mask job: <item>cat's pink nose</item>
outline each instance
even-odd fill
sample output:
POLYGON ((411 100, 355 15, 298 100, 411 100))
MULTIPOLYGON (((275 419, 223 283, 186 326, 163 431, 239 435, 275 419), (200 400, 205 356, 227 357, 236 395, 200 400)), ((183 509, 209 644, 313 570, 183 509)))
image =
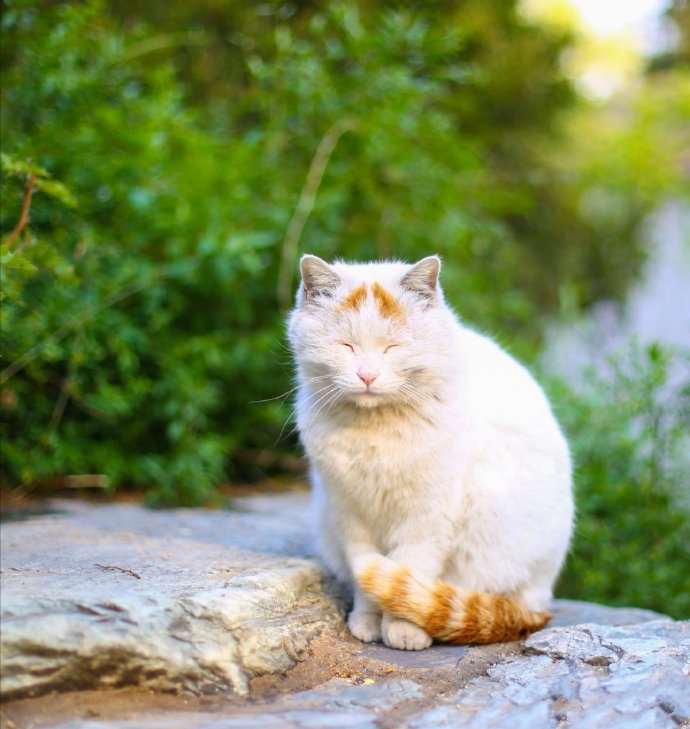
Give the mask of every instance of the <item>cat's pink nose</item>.
POLYGON ((378 373, 375 374, 358 372, 357 375, 365 384, 368 387, 373 383, 378 376, 378 373))

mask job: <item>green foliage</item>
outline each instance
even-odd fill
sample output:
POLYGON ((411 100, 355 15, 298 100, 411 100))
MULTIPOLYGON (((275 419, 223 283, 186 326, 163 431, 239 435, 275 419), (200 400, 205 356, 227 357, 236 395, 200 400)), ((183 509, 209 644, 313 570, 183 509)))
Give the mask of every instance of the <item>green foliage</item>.
POLYGON ((252 312, 252 278, 261 267, 262 236, 241 229, 241 201, 224 203, 224 188, 233 184, 250 154, 229 142, 222 145, 199 129, 195 117, 181 105, 181 94, 168 65, 127 59, 140 37, 115 34, 97 5, 62 5, 37 13, 32 3, 22 3, 3 13, 3 28, 13 52, 3 86, 3 230, 11 230, 19 218, 27 174, 36 174, 30 225, 4 256, 21 256, 34 270, 3 269, 2 347, 3 357, 3 474, 12 482, 39 482, 69 473, 106 473, 112 484, 131 483, 151 486, 154 500, 194 504, 209 498, 224 473, 227 458, 244 427, 276 429, 276 411, 249 407, 247 392, 279 392, 286 378, 269 354, 279 330, 274 316, 252 312), (238 302, 240 288, 247 292, 247 300, 238 302), (233 384, 241 376, 242 388, 233 384))
POLYGON ((652 59, 649 69, 656 71, 676 67, 690 69, 690 3, 686 0, 671 0, 667 5, 665 12, 666 19, 670 22, 674 42, 671 49, 667 49, 652 59))
POLYGON ((247 474, 242 453, 274 447, 290 410, 278 402, 252 402, 277 396, 290 388, 290 367, 282 342, 282 319, 294 287, 294 272, 300 251, 347 258, 396 257, 414 259, 435 251, 444 255, 444 290, 467 319, 535 351, 544 317, 558 308, 561 288, 579 286, 581 304, 622 290, 634 271, 629 265, 612 290, 605 274, 593 283, 583 277, 593 260, 616 266, 624 257, 636 260, 627 237, 615 240, 581 222, 578 201, 539 145, 557 144, 558 115, 573 102, 573 91, 559 70, 559 56, 570 41, 524 21, 515 1, 419 4, 379 2, 300 4, 117 0, 113 3, 4 0, 2 6, 2 291, 2 480, 11 484, 41 484, 72 474, 105 474, 113 486, 142 485, 158 503, 200 503, 209 499, 222 478, 247 474), (20 222, 30 188, 30 220, 20 222))
MULTIPOLYGON (((690 195, 690 183, 685 166, 685 151, 690 147, 690 73, 670 70, 653 74, 636 93, 622 93, 604 105, 584 105, 568 116, 569 137, 586 140, 586 144, 575 145, 570 156, 554 158, 554 171, 560 180, 561 202, 576 206, 581 214, 562 234, 560 243, 567 248, 579 246, 583 235, 600 236, 603 245, 591 248, 582 261, 581 279, 561 277, 561 300, 575 299, 579 305, 604 298, 624 299, 625 294, 646 256, 646 249, 639 245, 639 231, 642 223, 661 201, 674 198, 685 199, 690 195), (569 195, 562 194, 565 189, 571 190, 569 195)), ((553 207, 546 217, 563 217, 553 207)))
MULTIPOLYGON (((636 99, 615 100, 602 108, 577 100, 559 65, 574 38, 526 21, 516 0, 420 3, 371 0, 343 3, 267 1, 258 6, 217 0, 188 3, 181 0, 117 0, 110 5, 124 23, 140 18, 156 24, 166 57, 174 57, 179 76, 190 84, 192 102, 213 117, 214 129, 228 129, 229 120, 260 135, 276 156, 267 165, 280 165, 281 176, 273 181, 295 197, 304 175, 317 146, 339 113, 350 123, 330 159, 301 246, 327 256, 418 255, 432 249, 445 254, 446 289, 467 320, 509 338, 512 349, 531 356, 546 317, 572 304, 580 310, 603 298, 622 300, 646 253, 638 232, 647 213, 682 180, 683 111, 688 78, 650 80, 636 99), (224 102, 231 90, 234 108, 248 101, 244 115, 228 114, 224 102), (179 27, 204 36, 204 44, 179 37, 179 27)), ((271 205, 285 204, 276 188, 271 205)))
POLYGON ((690 546, 690 381, 687 377, 690 355, 674 354, 654 344, 645 349, 636 346, 609 362, 608 371, 590 375, 585 387, 577 393, 562 385, 554 388, 554 398, 559 405, 559 415, 569 435, 574 457, 577 501, 577 519, 574 543, 557 591, 564 596, 610 604, 646 607, 683 619, 690 617, 690 572, 687 565, 690 546))
POLYGON ((4 274, 2 283, 3 289, 0 293, 0 301, 9 293, 11 299, 19 301, 21 288, 24 281, 38 271, 39 264, 42 268, 51 267, 55 272, 71 273, 71 267, 64 261, 59 261, 50 245, 43 244, 33 237, 26 238, 21 246, 13 245, 27 225, 32 196, 36 192, 41 192, 69 207, 74 207, 76 201, 63 184, 50 179, 49 173, 44 169, 32 163, 19 160, 3 153, 0 157, 0 191, 3 201, 7 200, 14 185, 19 181, 23 182, 24 191, 22 203, 22 211, 16 225, 5 237, 0 245, 0 265, 4 274), (31 260, 23 253, 28 245, 32 246, 31 260))
MULTIPOLYGON (((231 117, 265 148, 264 170, 273 183, 266 191, 271 210, 290 213, 320 141, 338 124, 346 127, 327 163, 312 213, 301 236, 301 248, 328 257, 415 257, 434 251, 444 254, 446 289, 468 319, 485 327, 520 333, 514 339, 532 348, 538 338, 541 317, 559 306, 555 265, 567 259, 573 265, 560 267, 556 274, 578 279, 581 252, 597 245, 597 236, 580 237, 565 258, 557 252, 542 257, 542 249, 555 249, 553 229, 536 223, 555 194, 549 190, 550 174, 536 147, 553 133, 556 115, 574 101, 573 90, 559 69, 559 56, 570 40, 524 21, 515 2, 442 2, 421 9, 417 3, 368 0, 324 4, 267 2, 258 7, 215 0, 197 3, 118 0, 113 5, 119 18, 143 18, 170 32, 179 27, 197 28, 208 40, 204 46, 181 45, 167 50, 177 61, 180 76, 194 85, 193 101, 213 113, 215 128, 226 128, 231 117), (244 114, 228 114, 223 101, 230 87, 244 114), (475 292, 501 292, 491 296, 471 296, 475 292)), ((292 272, 295 256, 286 254, 279 278, 284 282, 292 272)), ((572 214, 562 205, 561 216, 572 214)))
MULTIPOLYGON (((530 328, 535 301, 510 283, 521 250, 496 211, 505 188, 484 172, 480 101, 492 71, 472 68, 471 57, 487 56, 480 26, 468 32, 476 51, 463 51, 464 35, 409 11, 361 14, 346 3, 261 33, 255 52, 242 55, 242 70, 223 97, 191 108, 166 50, 202 37, 154 35, 138 23, 119 31, 102 3, 50 3, 18 0, 3 3, 2 206, 0 225, 9 237, 3 250, 2 379, 3 478, 11 483, 40 483, 69 474, 106 474, 113 486, 127 483, 146 486, 155 501, 199 504, 211 496, 216 484, 233 469, 239 451, 272 447, 289 412, 278 404, 251 402, 287 391, 290 370, 282 351, 282 307, 287 306, 298 248, 355 258, 389 254, 413 258, 434 249, 449 253, 446 281, 467 312, 488 324, 503 320, 530 328), (30 223, 14 235, 31 174, 33 187, 30 223), (469 297, 466 293, 489 288, 506 290, 502 297, 469 297), (467 130, 460 129, 460 110, 467 108, 467 130)), ((503 35, 526 36, 517 18, 504 11, 503 35)), ((559 104, 541 103, 541 121, 559 104)), ((541 74, 548 79, 553 58, 541 74)))

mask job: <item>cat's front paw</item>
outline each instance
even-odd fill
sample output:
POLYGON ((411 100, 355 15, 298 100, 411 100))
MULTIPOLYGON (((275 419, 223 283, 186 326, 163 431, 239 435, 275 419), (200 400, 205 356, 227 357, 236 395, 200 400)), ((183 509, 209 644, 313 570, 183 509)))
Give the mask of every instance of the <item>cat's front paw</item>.
POLYGON ((375 642, 381 640, 381 615, 368 612, 357 612, 353 611, 348 618, 348 627, 353 636, 364 642, 375 642))
POLYGON ((382 624, 382 632, 383 642, 389 647, 402 650, 421 650, 430 646, 432 642, 432 638, 421 628, 408 621, 384 617, 382 624))

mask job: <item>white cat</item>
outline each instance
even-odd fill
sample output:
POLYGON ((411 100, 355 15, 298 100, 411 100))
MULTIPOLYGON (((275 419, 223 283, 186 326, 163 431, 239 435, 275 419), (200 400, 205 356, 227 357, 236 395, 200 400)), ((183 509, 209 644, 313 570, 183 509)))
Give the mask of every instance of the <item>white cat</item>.
POLYGON ((423 649, 435 638, 449 642, 482 643, 520 638, 546 624, 553 585, 569 545, 573 516, 570 452, 542 391, 525 369, 491 340, 460 324, 446 304, 438 282, 440 259, 432 255, 411 266, 404 263, 328 264, 313 255, 301 260, 302 286, 287 327, 298 370, 297 421, 310 464, 320 552, 329 570, 354 588, 354 606, 347 623, 354 637, 402 649, 423 649))

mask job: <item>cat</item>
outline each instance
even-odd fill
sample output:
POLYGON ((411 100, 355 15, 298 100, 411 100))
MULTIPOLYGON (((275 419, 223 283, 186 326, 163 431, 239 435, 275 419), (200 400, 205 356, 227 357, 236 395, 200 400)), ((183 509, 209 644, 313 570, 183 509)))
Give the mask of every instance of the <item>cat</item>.
POLYGON ((440 259, 431 255, 413 265, 397 262, 359 264, 329 263, 307 254, 300 260, 302 283, 288 321, 288 336, 297 366, 297 427, 311 467, 312 499, 320 554, 330 572, 353 588, 354 604, 347 623, 352 635, 365 642, 382 640, 388 647, 411 650, 425 649, 435 639, 452 643, 486 643, 518 639, 546 625, 553 585, 568 549, 574 515, 569 448, 542 390, 525 369, 491 340, 461 323, 445 302, 439 281, 440 259))

